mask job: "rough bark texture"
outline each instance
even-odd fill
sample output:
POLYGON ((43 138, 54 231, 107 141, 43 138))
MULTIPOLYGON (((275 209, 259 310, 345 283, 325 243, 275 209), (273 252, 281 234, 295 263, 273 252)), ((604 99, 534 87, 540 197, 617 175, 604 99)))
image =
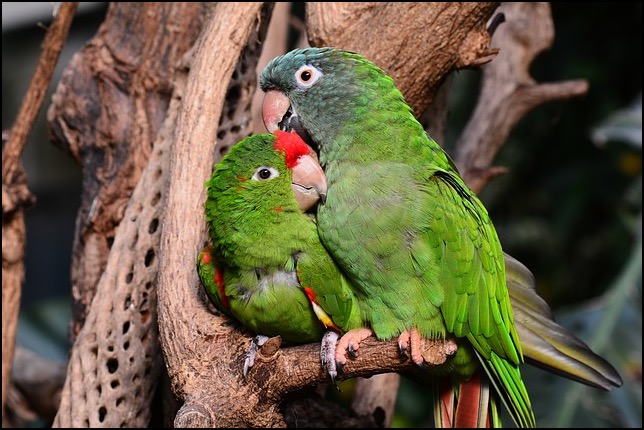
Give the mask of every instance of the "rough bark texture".
POLYGON ((25 230, 24 210, 33 203, 33 198, 28 190, 26 178, 20 159, 38 114, 41 108, 57 62, 67 37, 78 2, 68 2, 61 5, 57 15, 47 31, 43 42, 41 56, 7 141, 2 150, 2 405, 3 426, 5 421, 5 403, 10 380, 10 372, 13 360, 16 331, 22 286, 24 276, 25 230))
POLYGON ((457 68, 477 66, 492 59, 495 51, 489 49, 489 34, 486 29, 486 23, 500 3, 493 2, 423 2, 312 2, 307 4, 306 15, 309 40, 312 46, 332 46, 361 53, 380 67, 391 76, 416 114, 421 115, 432 101, 440 83, 449 73, 457 68))
POLYGON ((53 103, 48 113, 52 142, 71 154, 83 169, 83 192, 77 217, 71 268, 73 308, 72 339, 76 337, 83 325, 98 283, 105 267, 117 226, 123 217, 126 205, 152 151, 154 140, 165 118, 172 92, 176 65, 181 56, 191 47, 200 30, 206 7, 200 3, 111 3, 104 22, 93 39, 75 56, 65 72, 53 98, 53 103))

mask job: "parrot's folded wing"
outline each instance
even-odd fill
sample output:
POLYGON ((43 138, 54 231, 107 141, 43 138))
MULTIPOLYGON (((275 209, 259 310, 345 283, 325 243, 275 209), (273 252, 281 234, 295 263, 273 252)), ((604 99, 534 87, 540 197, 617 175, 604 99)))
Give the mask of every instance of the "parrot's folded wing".
POLYGON ((568 330, 555 322, 554 316, 549 306, 536 292, 534 276, 522 263, 505 253, 507 283, 516 329, 519 336, 524 357, 528 363, 548 371, 597 388, 608 390, 622 385, 622 380, 613 366, 590 349, 587 345, 568 330))

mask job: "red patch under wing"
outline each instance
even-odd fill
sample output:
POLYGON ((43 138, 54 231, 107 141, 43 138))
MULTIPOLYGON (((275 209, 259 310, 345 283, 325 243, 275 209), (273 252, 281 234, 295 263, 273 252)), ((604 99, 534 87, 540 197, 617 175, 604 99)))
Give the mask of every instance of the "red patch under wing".
POLYGON ((230 308, 229 300, 228 299, 225 293, 224 284, 224 277, 222 269, 218 268, 217 267, 215 274, 215 282, 217 283, 219 292, 220 293, 222 305, 228 309, 230 308))

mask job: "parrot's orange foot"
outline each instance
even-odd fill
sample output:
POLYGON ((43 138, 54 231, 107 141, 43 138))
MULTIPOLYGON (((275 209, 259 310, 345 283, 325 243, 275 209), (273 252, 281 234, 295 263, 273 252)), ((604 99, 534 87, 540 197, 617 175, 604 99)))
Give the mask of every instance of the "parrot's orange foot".
POLYGON ((373 332, 367 328, 362 328, 360 329, 354 329, 349 331, 342 336, 337 344, 335 355, 335 360, 338 365, 341 366, 345 364, 347 360, 346 355, 347 351, 352 358, 356 358, 356 352, 359 348, 359 343, 373 334, 373 332))
POLYGON ((411 358, 414 363, 418 365, 422 365, 423 359, 420 348, 421 341, 421 337, 417 329, 413 328, 401 333, 398 339, 398 344, 401 354, 405 355, 411 358))
POLYGON ((444 363, 448 358, 456 353, 457 349, 457 345, 452 339, 436 340, 423 339, 417 329, 413 328, 404 332, 399 336, 398 343, 401 353, 411 358, 414 363, 420 366, 424 363, 431 365, 439 365, 444 363))

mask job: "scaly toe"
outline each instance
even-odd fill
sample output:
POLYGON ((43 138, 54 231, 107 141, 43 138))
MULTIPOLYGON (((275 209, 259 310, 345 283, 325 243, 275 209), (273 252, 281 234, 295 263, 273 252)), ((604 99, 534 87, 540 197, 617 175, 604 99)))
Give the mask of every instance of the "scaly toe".
POLYGON ((253 339, 246 355, 244 364, 243 373, 244 379, 246 379, 248 373, 253 366, 257 352, 266 342, 270 337, 262 335, 256 335, 253 339))
POLYGON ((333 331, 327 331, 324 335, 322 339, 320 353, 320 357, 322 365, 328 373, 332 383, 336 386, 336 379, 338 372, 335 357, 339 336, 337 332, 333 331))

